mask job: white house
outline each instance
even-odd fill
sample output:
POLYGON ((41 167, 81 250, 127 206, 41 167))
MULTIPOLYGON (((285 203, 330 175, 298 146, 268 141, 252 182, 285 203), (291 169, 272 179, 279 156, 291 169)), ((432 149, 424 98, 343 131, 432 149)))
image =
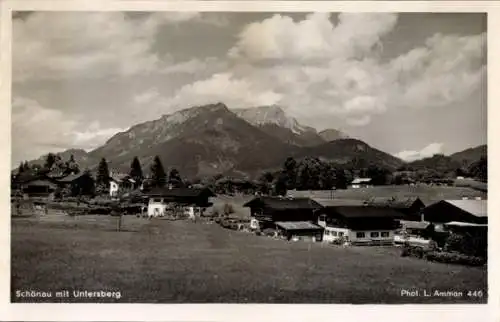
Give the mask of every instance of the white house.
POLYGON ((208 199, 214 195, 210 190, 206 189, 182 188, 167 188, 154 189, 145 194, 149 195, 148 212, 148 217, 161 217, 166 215, 170 211, 175 212, 181 210, 184 215, 192 219, 196 218, 196 215, 201 216, 207 207, 212 206, 208 199))
POLYGON ((134 179, 130 178, 130 176, 126 174, 112 174, 110 179, 109 186, 109 193, 111 198, 116 198, 121 194, 132 190, 134 187, 136 183, 134 179))
POLYGON ((323 241, 330 242, 342 238, 354 245, 390 245, 394 244, 394 234, 397 227, 396 220, 402 215, 393 209, 368 206, 351 205, 347 206, 333 206, 323 205, 324 207, 319 212, 318 221, 318 225, 324 227, 324 232, 323 241))
POLYGON ((356 178, 351 182, 350 187, 354 189, 365 188, 371 187, 372 186, 371 181, 372 183, 372 179, 370 178, 356 178))

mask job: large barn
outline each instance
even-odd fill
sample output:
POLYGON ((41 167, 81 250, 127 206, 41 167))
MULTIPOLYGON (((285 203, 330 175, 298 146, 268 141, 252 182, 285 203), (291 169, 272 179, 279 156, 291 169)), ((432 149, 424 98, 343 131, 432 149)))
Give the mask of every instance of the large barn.
POLYGON ((476 224, 487 224, 488 220, 487 215, 487 200, 443 200, 430 205, 423 210, 424 220, 437 224, 443 224, 452 222, 476 224))
POLYGON ((318 211, 319 215, 318 223, 325 228, 324 237, 324 241, 333 241, 337 239, 342 238, 350 242, 354 245, 370 245, 374 244, 379 245, 392 245, 394 242, 394 233, 398 226, 397 220, 402 215, 394 209, 368 206, 364 205, 346 205, 342 206, 323 204, 324 207, 318 211))
POLYGON ((143 194, 149 198, 148 211, 148 216, 151 217, 164 216, 171 209, 182 209, 184 213, 188 214, 190 216, 194 216, 197 214, 202 215, 205 209, 212 205, 209 200, 210 197, 214 197, 216 195, 209 189, 181 188, 156 188, 143 194))
POLYGON ((246 203, 242 206, 250 208, 251 216, 258 221, 261 229, 268 228, 275 228, 275 222, 282 221, 282 222, 299 221, 317 222, 316 210, 320 209, 321 205, 315 201, 309 198, 272 197, 257 197, 246 203))

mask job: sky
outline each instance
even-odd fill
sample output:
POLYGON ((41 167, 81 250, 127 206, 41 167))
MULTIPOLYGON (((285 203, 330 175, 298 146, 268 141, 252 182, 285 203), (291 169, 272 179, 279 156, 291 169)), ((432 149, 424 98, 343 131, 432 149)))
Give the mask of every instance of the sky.
POLYGON ((439 153, 448 154, 486 143, 486 15, 466 13, 266 13, 132 12, 24 12, 13 14, 12 64, 12 163, 15 167, 20 161, 33 159, 49 152, 57 152, 72 148, 92 149, 101 145, 115 133, 127 130, 130 126, 197 105, 222 102, 230 108, 247 108, 265 105, 278 105, 301 123, 319 129, 336 128, 375 147, 409 161, 439 153))

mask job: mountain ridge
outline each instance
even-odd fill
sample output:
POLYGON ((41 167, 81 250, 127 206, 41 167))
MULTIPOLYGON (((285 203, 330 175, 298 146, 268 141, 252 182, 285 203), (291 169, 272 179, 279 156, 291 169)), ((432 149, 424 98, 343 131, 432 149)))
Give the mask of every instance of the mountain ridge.
MULTIPOLYGON (((397 157, 376 149, 361 140, 350 138, 339 130, 329 129, 318 132, 311 127, 303 126, 293 118, 289 118, 283 110, 277 106, 232 110, 222 103, 215 103, 183 109, 170 114, 164 115, 157 119, 133 125, 128 130, 117 133, 108 139, 104 144, 89 152, 83 150, 71 149, 56 154, 69 158, 69 154, 76 154, 75 158, 82 168, 94 169, 101 158, 106 158, 111 169, 127 171, 133 158, 138 157, 144 169, 148 169, 155 155, 159 156, 166 169, 175 167, 184 175, 192 177, 207 176, 226 173, 255 176, 264 171, 279 169, 287 157, 303 158, 309 156, 340 163, 344 163, 355 157, 393 169, 407 163, 397 157), (269 113, 265 114, 267 108, 269 113)), ((31 162, 43 163, 43 156, 31 162)), ((465 157, 457 154, 456 158, 465 157)))

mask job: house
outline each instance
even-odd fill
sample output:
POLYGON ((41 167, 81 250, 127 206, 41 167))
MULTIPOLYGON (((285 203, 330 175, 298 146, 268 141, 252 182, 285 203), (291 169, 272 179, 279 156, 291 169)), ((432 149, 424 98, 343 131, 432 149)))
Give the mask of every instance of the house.
POLYGON ((350 187, 350 188, 355 189, 363 188, 367 188, 372 187, 372 183, 371 185, 372 179, 370 178, 356 178, 351 182, 350 187))
POLYGON ((487 200, 475 200, 468 199, 464 200, 442 200, 430 205, 423 209, 424 220, 439 225, 452 222, 460 222, 474 224, 487 224, 487 200))
POLYGON ((421 221, 422 217, 421 213, 425 206, 425 205, 420 198, 416 197, 397 198, 393 197, 389 198, 381 197, 374 197, 365 201, 365 205, 376 207, 384 207, 393 209, 401 213, 402 215, 400 219, 410 221, 421 221))
POLYGON ((211 190, 207 189, 179 188, 172 188, 166 187, 164 188, 155 188, 143 194, 149 198, 148 207, 148 216, 151 217, 165 216, 170 211, 175 212, 182 210, 184 214, 193 217, 197 214, 201 216, 206 209, 212 205, 209 201, 209 197, 215 197, 215 194, 211 190))
POLYGON ((322 241, 323 232, 324 228, 310 222, 304 221, 290 221, 286 222, 275 222, 276 228, 280 235, 284 237, 288 240, 303 240, 315 242, 319 242, 322 241))
POLYGON ((57 183, 53 180, 44 176, 35 176, 30 178, 26 177, 18 178, 17 182, 16 187, 22 194, 24 198, 54 198, 54 193, 58 187, 57 183))
POLYGON ((57 180, 58 185, 63 188, 69 189, 71 195, 75 196, 78 195, 94 195, 94 180, 91 175, 87 172, 81 172, 77 174, 71 174, 57 180))
POLYGON ((400 213, 390 208, 386 208, 365 206, 331 206, 325 205, 319 212, 318 225, 325 228, 323 240, 329 242, 342 238, 354 245, 394 245, 394 233, 398 225, 397 218, 400 218, 400 213))
POLYGON ((321 205, 309 198, 274 197, 261 196, 253 199, 242 206, 250 208, 252 218, 258 221, 260 229, 271 228, 275 229, 275 223, 280 221, 284 222, 297 221, 303 221, 316 222, 317 218, 315 211, 321 208, 321 205))
POLYGON ((111 198, 117 198, 121 194, 128 192, 132 190, 136 187, 136 181, 129 176, 131 175, 125 174, 112 174, 110 178, 109 187, 109 193, 111 198))

